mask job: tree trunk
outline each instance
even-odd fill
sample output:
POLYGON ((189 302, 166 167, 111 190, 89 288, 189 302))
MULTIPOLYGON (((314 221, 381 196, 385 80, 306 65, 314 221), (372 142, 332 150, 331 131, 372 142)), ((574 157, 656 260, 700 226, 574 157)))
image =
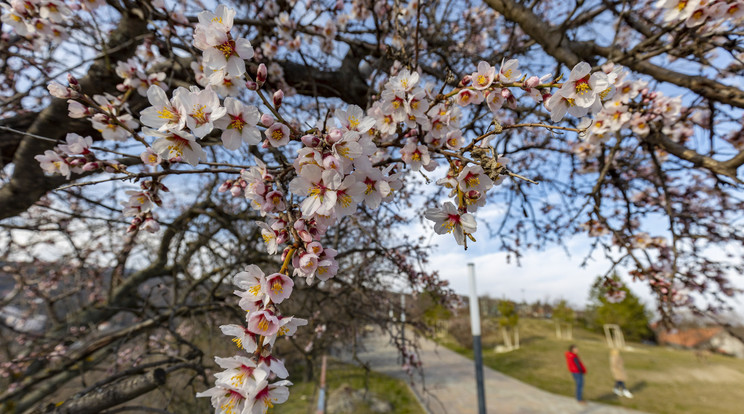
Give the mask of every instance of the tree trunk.
POLYGON ((310 355, 306 355, 305 358, 305 369, 303 377, 304 382, 309 382, 313 381, 314 377, 314 358, 310 355))
POLYGON ((510 336, 508 332, 508 328, 506 327, 502 327, 502 336, 503 336, 506 348, 510 350, 512 349, 512 342, 510 336))

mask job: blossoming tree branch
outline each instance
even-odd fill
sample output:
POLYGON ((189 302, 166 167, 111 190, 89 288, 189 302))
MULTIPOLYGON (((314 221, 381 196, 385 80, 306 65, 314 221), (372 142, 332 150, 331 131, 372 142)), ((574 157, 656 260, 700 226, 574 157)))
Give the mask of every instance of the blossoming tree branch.
MULTIPOLYGON (((2 343, 11 359, 0 367, 6 385, 0 403, 13 413, 53 406, 58 412, 104 411, 158 388, 192 386, 189 396, 208 397, 216 413, 263 413, 288 399, 290 382, 281 347, 289 343, 309 361, 338 341, 358 335, 357 327, 371 321, 389 330, 393 291, 427 292, 446 304, 453 294, 426 264, 428 246, 408 234, 413 226, 450 238, 463 248, 486 242, 518 261, 525 250, 562 242, 578 232, 594 240, 585 256, 602 255, 628 278, 647 282, 657 296, 659 314, 668 318, 678 306, 715 313, 736 290, 728 275, 742 270, 742 256, 725 253, 742 245, 740 167, 744 162, 742 21, 744 1, 538 2, 487 0, 483 2, 354 1, 206 2, 151 0, 11 0, 2 2, 0 132, 3 169, 0 205, 3 234, 2 272, 14 280, 0 307, 14 306, 20 316, 1 327, 17 336, 2 343), (211 341, 231 343, 230 355, 214 355, 211 341), (77 393, 51 392, 68 381, 79 381, 77 393), (220 367, 211 380, 204 357, 220 367), (28 329, 35 315, 44 317, 39 328, 28 329), (101 371, 91 386, 85 372, 101 371)), ((407 369, 417 368, 414 344, 395 339, 407 369)), ((610 295, 622 295, 607 277, 610 295)))

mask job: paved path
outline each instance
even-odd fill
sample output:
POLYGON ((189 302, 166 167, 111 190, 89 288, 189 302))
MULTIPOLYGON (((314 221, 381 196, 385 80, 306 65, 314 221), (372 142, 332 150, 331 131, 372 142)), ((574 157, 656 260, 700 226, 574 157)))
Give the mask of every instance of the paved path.
MULTIPOLYGON (((415 393, 431 414, 477 414, 477 399, 474 375, 474 365, 472 361, 429 340, 420 339, 421 355, 424 372, 425 389, 423 389, 421 378, 417 378, 413 387, 415 393)), ((507 376, 484 366, 487 413, 495 414, 645 414, 637 411, 590 402, 583 405, 568 397, 552 394, 507 376)), ((389 345, 388 339, 381 335, 372 335, 363 341, 366 349, 358 354, 361 360, 369 363, 373 370, 408 381, 408 376, 399 366, 395 349, 389 345)))

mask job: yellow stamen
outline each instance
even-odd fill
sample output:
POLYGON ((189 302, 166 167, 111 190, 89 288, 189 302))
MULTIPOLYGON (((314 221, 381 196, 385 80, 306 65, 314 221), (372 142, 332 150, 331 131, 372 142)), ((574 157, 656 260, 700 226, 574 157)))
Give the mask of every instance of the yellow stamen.
POLYGON ((238 348, 242 348, 244 349, 241 338, 236 337, 232 339, 232 343, 233 341, 237 346, 238 348))
POLYGON ((349 195, 345 194, 339 194, 338 201, 341 205, 345 208, 350 206, 353 200, 352 199, 349 195))
POLYGON ((259 294, 260 290, 260 285, 256 284, 258 285, 252 286, 252 287, 248 289, 248 292, 252 294, 253 296, 257 296, 259 294))
POLYGON ((159 114, 159 118, 174 121, 178 120, 179 118, 177 114, 170 110, 170 108, 163 107, 163 109, 156 112, 159 114))
POLYGON ((234 117, 228 126, 228 129, 237 129, 237 130, 242 132, 243 127, 246 123, 243 119, 239 117, 234 117))
POLYGON ((349 120, 350 128, 352 129, 357 127, 360 123, 360 122, 357 117, 351 116, 347 119, 349 120))
POLYGON ((268 396, 263 398, 264 403, 267 408, 273 408, 274 406, 272 403, 272 401, 268 396))
POLYGON ((207 118, 208 116, 205 112, 206 107, 204 105, 200 105, 196 104, 198 105, 194 105, 194 111, 191 115, 197 122, 198 126, 199 125, 209 122, 207 118))

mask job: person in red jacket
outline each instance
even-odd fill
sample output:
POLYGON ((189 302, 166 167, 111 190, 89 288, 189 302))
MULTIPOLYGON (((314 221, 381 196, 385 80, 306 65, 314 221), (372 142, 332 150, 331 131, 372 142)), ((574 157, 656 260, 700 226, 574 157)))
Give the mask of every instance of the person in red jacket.
POLYGON ((565 355, 568 368, 572 375, 576 384, 576 400, 583 403, 583 379, 586 370, 578 355, 578 346, 571 344, 565 355))

